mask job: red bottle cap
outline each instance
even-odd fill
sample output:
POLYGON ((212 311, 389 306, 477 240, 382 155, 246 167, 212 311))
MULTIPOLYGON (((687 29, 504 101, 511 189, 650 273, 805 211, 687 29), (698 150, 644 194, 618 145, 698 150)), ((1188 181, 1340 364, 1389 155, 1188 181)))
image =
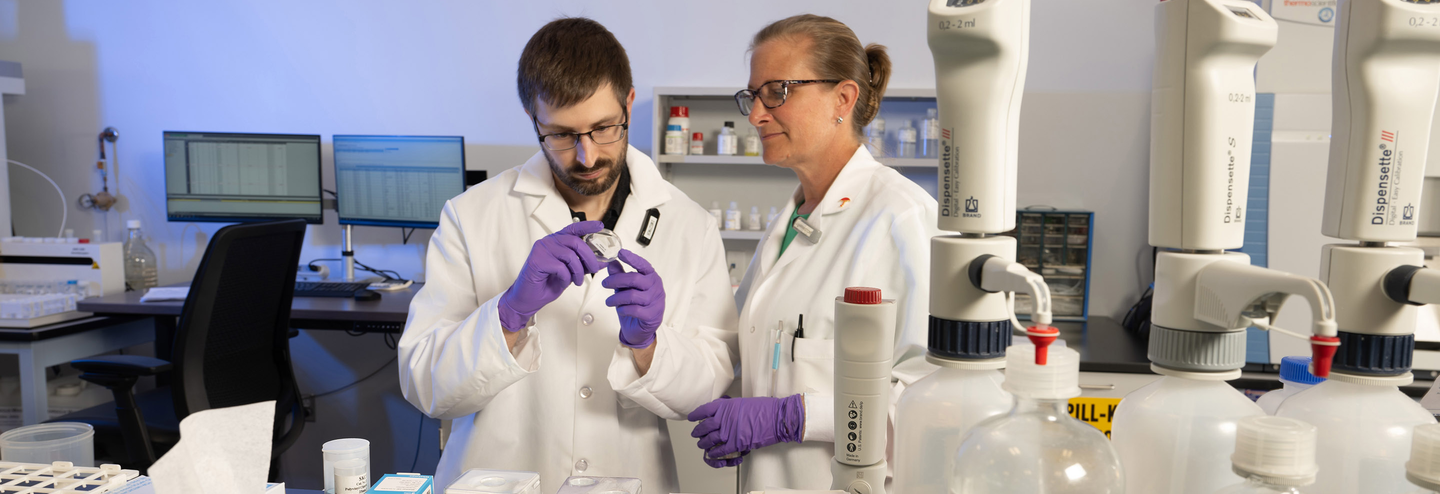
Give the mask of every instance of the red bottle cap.
POLYGON ((694 132, 692 136, 692 141, 703 141, 703 133, 701 132, 694 132))
POLYGON ((844 302, 852 304, 867 305, 876 305, 881 303, 881 290, 877 288, 861 287, 850 287, 845 289, 844 296, 844 302))
POLYGON ((1035 346, 1035 365, 1046 365, 1048 362, 1048 347, 1056 340, 1059 335, 1059 329, 1048 326, 1032 326, 1026 330, 1027 336, 1035 346))
POLYGON ((688 118, 688 107, 682 106, 672 106, 670 116, 673 117, 681 117, 688 118))
POLYGON ((86 244, 90 243, 90 239, 85 239, 83 238, 78 240, 79 243, 86 244))

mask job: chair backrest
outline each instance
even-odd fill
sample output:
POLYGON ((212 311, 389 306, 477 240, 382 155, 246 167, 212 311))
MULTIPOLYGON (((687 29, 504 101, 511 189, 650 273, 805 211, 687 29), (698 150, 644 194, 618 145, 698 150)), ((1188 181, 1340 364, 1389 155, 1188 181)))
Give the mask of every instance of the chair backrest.
POLYGON ((177 326, 173 355, 172 390, 176 416, 180 419, 199 411, 276 400, 276 432, 299 398, 290 361, 288 342, 290 312, 298 263, 306 227, 304 220, 283 221, 229 225, 217 231, 208 246, 192 283, 177 326))

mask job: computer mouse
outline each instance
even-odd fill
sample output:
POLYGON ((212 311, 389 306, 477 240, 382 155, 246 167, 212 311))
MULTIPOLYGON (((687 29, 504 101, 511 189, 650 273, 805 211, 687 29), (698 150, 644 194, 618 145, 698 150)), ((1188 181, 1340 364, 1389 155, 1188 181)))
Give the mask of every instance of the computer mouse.
POLYGON ((381 299, 381 294, 375 291, 369 290, 357 290, 353 296, 355 301, 373 301, 381 299))

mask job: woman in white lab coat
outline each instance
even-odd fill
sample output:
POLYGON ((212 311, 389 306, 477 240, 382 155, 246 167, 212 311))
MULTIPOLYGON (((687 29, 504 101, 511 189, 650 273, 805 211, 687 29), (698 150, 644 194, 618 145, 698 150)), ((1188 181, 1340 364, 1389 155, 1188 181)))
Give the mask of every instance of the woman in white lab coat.
POLYGON ((738 327, 741 359, 742 397, 714 400, 689 415, 691 421, 700 421, 693 433, 708 458, 721 458, 739 452, 745 457, 705 460, 715 467, 743 464, 746 491, 776 488, 830 490, 833 449, 833 366, 834 304, 846 287, 874 287, 898 304, 891 407, 905 387, 934 369, 924 362, 927 329, 930 238, 936 234, 937 204, 920 186, 880 163, 860 144, 861 129, 876 115, 891 68, 883 45, 862 46, 848 26, 827 17, 804 15, 777 21, 759 32, 753 39, 749 87, 736 95, 742 111, 762 136, 766 163, 794 170, 800 183, 781 215, 764 236, 736 295, 743 304, 738 327), (771 371, 777 329, 782 343, 777 371, 771 371), (803 331, 796 330, 803 315, 803 331))

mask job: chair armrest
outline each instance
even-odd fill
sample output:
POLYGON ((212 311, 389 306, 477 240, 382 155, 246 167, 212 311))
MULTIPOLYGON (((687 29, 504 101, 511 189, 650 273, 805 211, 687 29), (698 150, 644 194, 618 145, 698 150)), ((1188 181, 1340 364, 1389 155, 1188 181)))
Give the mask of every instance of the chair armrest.
POLYGON ((170 371, 173 367, 169 361, 148 357, 131 355, 109 355, 77 360, 70 362, 73 367, 85 373, 127 376, 150 376, 170 371))

